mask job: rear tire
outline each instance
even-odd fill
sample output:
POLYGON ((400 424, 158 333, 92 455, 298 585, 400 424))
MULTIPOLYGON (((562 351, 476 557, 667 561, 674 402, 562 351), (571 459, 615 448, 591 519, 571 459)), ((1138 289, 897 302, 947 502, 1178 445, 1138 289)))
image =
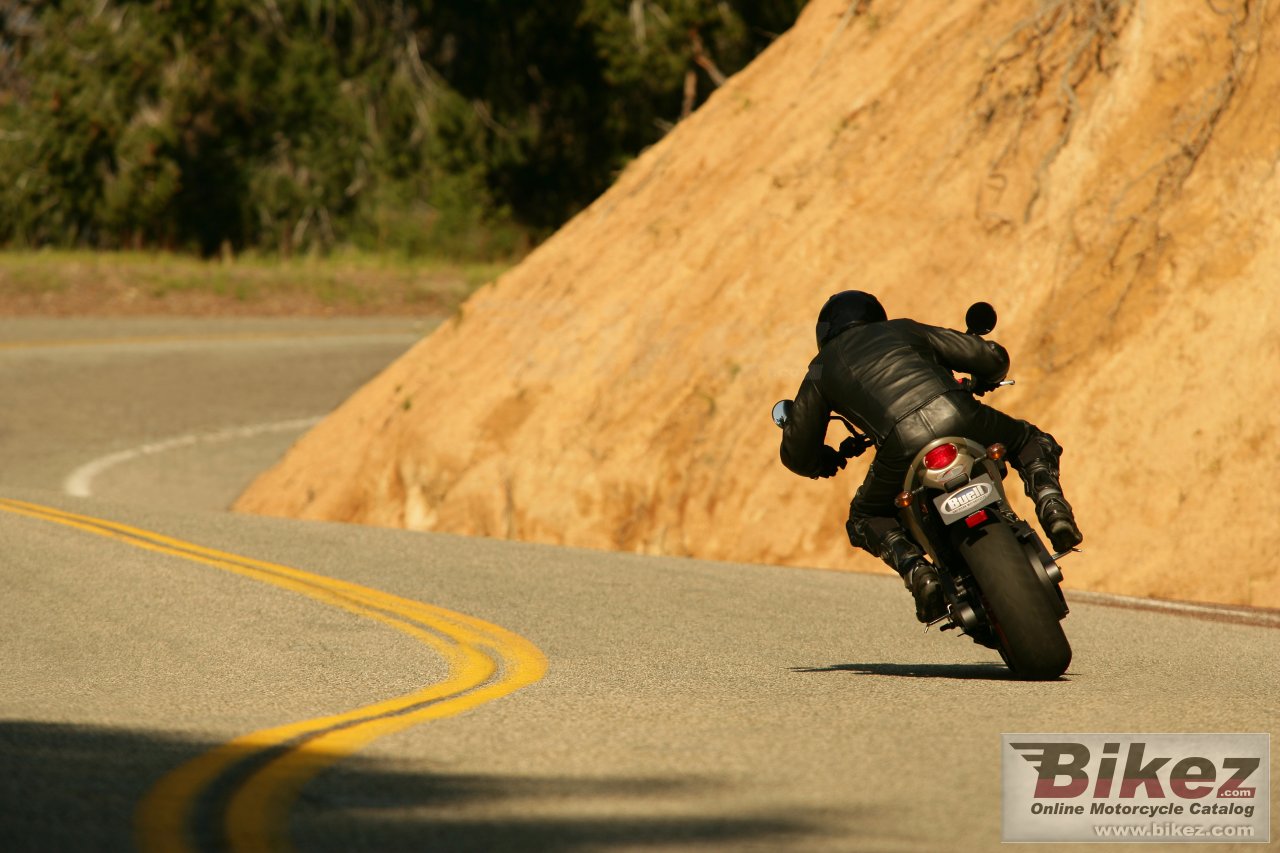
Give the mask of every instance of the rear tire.
POLYGON ((1058 611, 1047 597, 1027 558, 1026 552, 1008 527, 1002 524, 992 524, 966 534, 958 546, 979 587, 1005 662, 1018 677, 1030 680, 1052 680, 1062 675, 1070 664, 1072 652, 1059 620, 1058 611))

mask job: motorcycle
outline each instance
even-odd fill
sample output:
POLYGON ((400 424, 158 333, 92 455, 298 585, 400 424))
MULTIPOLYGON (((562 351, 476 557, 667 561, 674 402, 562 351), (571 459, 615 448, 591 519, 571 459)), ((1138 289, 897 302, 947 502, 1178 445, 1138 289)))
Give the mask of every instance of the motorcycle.
MULTIPOLYGON (((1016 677, 1031 680, 1055 679, 1065 672, 1073 654, 1060 621, 1070 612, 1060 586, 1064 578, 1057 562, 1073 550, 1051 555, 1038 533, 1012 510, 1002 483, 1008 472, 1005 446, 998 444, 986 447, 963 435, 940 437, 924 446, 914 458, 895 501, 903 526, 937 567, 948 612, 927 627, 940 624, 940 631, 957 630, 980 645, 996 650, 1016 677)), ((996 311, 988 303, 972 304, 966 315, 967 333, 983 336, 996 326, 996 311)), ((831 415, 852 433, 839 447, 845 459, 860 455, 874 443, 841 415, 831 415)), ((792 400, 783 400, 774 405, 773 420, 781 429, 788 422, 792 400)), ((972 379, 960 380, 963 389, 974 391, 972 379)))

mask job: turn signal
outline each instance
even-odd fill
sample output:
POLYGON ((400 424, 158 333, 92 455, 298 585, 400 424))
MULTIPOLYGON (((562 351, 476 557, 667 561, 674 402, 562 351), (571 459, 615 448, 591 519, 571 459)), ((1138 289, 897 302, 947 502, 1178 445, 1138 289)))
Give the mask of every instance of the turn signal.
POLYGON ((1003 459, 1008 451, 1002 443, 995 443, 987 448, 986 454, 989 459, 997 462, 1003 459))
POLYGON ((912 504, 913 496, 911 492, 907 491, 900 492, 895 498, 894 501, 895 506, 902 509, 908 508, 912 504))

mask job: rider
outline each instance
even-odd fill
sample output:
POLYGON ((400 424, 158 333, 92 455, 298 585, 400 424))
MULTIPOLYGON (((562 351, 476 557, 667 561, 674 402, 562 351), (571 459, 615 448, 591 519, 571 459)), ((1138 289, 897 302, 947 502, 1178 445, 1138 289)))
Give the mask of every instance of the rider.
POLYGON ((876 296, 857 290, 833 294, 820 311, 816 328, 818 351, 796 396, 782 436, 781 460, 790 471, 813 478, 834 476, 845 464, 845 456, 824 443, 831 412, 839 413, 865 433, 878 449, 875 459, 851 503, 846 529, 851 543, 877 556, 898 572, 916 600, 917 619, 928 623, 946 614, 938 573, 898 521, 893 499, 900 491, 910 464, 922 448, 937 437, 962 434, 986 446, 1001 442, 1035 506, 1036 513, 1056 552, 1068 551, 1083 540, 1059 483, 1058 462, 1062 450, 1053 437, 1030 424, 977 402, 972 396, 994 389, 1007 373, 1010 359, 1004 347, 978 336, 903 319, 889 320, 876 296), (951 371, 971 373, 971 389, 958 384, 951 371))

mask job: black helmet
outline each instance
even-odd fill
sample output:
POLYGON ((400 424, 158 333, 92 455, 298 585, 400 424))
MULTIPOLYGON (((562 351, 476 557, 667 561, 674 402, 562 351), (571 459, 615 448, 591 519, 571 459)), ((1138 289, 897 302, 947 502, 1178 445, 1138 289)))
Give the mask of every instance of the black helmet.
POLYGON ((831 296, 821 310, 817 321, 816 334, 819 349, 838 334, 855 325, 883 321, 887 320, 886 312, 876 297, 869 293, 853 290, 848 290, 831 296))

